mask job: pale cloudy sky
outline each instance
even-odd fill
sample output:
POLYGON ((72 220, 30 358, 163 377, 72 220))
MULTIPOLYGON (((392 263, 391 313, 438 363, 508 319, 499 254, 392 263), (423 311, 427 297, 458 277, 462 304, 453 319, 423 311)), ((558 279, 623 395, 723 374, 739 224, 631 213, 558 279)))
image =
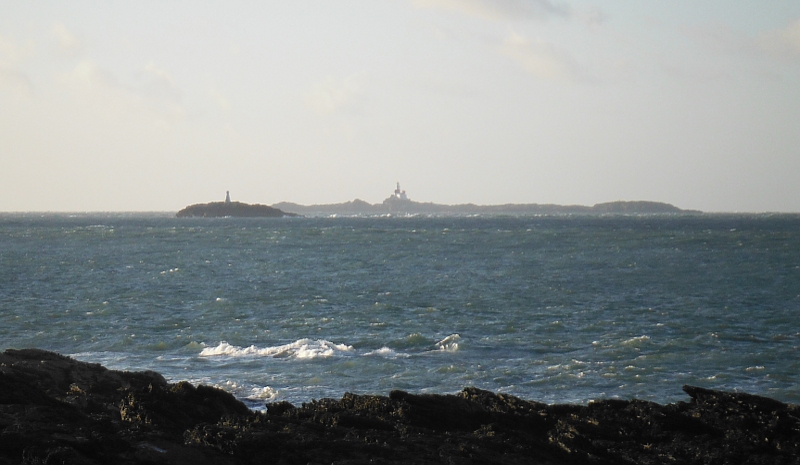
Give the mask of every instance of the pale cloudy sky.
POLYGON ((707 0, 681 1, 479 0, 113 1, 6 1, 0 2, 0 211, 175 211, 189 204, 223 199, 227 189, 237 201, 271 204, 284 200, 307 204, 341 202, 359 198, 376 204, 386 198, 399 180, 413 200, 452 204, 549 203, 590 205, 613 200, 653 200, 706 211, 800 211, 800 0, 707 0))

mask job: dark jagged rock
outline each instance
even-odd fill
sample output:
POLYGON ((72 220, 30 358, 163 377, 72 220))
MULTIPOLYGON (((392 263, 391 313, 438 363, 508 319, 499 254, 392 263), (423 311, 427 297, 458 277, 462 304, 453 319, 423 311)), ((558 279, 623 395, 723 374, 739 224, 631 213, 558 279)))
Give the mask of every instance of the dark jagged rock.
POLYGON ((800 408, 764 397, 684 386, 691 401, 664 405, 638 400, 602 400, 583 405, 549 405, 468 387, 455 395, 413 394, 394 390, 387 396, 346 394, 339 400, 323 399, 296 406, 286 402, 268 403, 266 413, 252 412, 223 390, 186 383, 169 384, 155 372, 132 373, 115 371, 41 350, 8 350, 0 355, 0 464, 42 463, 93 464, 117 463, 220 464, 368 464, 736 464, 800 464, 800 408))
POLYGON ((35 349, 15 350, 9 349, 0 355, 0 463, 73 463, 77 464, 126 463, 231 463, 230 458, 212 450, 184 445, 183 434, 186 429, 205 422, 215 423, 228 416, 246 416, 252 414, 243 404, 224 391, 208 387, 195 387, 186 383, 170 385, 156 372, 124 372, 109 370, 97 364, 84 363, 50 352, 35 349))
POLYGON ((277 217, 294 217, 298 216, 297 214, 285 212, 279 209, 264 205, 256 204, 250 204, 239 202, 210 202, 212 203, 198 204, 188 206, 178 212, 175 217, 277 217))

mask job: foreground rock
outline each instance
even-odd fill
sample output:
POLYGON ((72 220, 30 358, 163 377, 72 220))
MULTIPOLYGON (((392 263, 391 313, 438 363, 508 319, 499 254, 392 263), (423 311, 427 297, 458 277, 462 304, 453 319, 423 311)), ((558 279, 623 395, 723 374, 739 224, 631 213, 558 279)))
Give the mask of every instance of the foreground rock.
POLYGON ((157 372, 117 372, 37 349, 8 350, 0 355, 0 463, 42 463, 99 464, 103 463, 244 464, 362 464, 373 463, 458 464, 485 463, 508 464, 673 464, 800 464, 800 408, 758 396, 684 387, 691 401, 665 405, 641 401, 607 400, 581 405, 548 405, 468 387, 456 395, 416 395, 394 390, 388 397, 345 394, 340 400, 326 399, 295 406, 284 402, 268 404, 266 413, 252 412, 230 395, 218 389, 185 383, 169 384, 157 372))

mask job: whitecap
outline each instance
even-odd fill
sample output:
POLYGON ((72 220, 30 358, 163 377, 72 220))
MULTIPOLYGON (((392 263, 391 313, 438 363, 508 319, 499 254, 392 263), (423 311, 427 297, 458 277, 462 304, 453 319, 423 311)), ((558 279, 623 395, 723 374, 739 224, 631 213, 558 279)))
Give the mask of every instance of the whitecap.
POLYGON ((268 386, 261 388, 253 388, 251 395, 247 396, 248 399, 259 400, 267 400, 269 401, 275 399, 278 395, 278 391, 268 386))
POLYGON ((650 340, 650 337, 645 335, 641 335, 643 336, 634 337, 627 340, 623 341, 622 345, 630 345, 642 343, 650 340))
POLYGON ((209 357, 217 356, 244 357, 248 356, 255 357, 293 358, 300 359, 326 358, 336 355, 340 355, 353 351, 353 347, 345 344, 338 344, 325 340, 313 340, 305 338, 287 344, 263 348, 259 348, 254 345, 247 347, 234 346, 224 341, 214 347, 206 347, 200 352, 200 356, 209 357))
POLYGON ((397 358, 401 357, 405 358, 410 356, 404 353, 399 353, 392 349, 385 346, 378 349, 365 353, 364 356, 379 356, 389 358, 397 358))
POLYGON ((459 348, 459 342, 461 338, 459 334, 451 334, 442 340, 436 343, 436 347, 440 350, 450 352, 456 352, 459 348))

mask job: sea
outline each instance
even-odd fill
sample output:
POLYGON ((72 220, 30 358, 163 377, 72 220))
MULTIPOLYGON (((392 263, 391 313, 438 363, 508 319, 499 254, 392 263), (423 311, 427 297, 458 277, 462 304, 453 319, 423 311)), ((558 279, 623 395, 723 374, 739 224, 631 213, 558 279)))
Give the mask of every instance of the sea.
POLYGON ((800 214, 735 214, 490 217, 180 218, 161 213, 54 214, 10 213, 0 215, 0 349, 38 347, 118 370, 155 370, 174 383, 182 380, 219 387, 258 411, 268 402, 285 401, 297 404, 323 398, 339 398, 345 393, 386 395, 397 389, 415 393, 455 393, 470 386, 541 402, 585 404, 596 399, 640 399, 663 403, 689 400, 681 388, 684 384, 760 395, 800 404, 800 214))

